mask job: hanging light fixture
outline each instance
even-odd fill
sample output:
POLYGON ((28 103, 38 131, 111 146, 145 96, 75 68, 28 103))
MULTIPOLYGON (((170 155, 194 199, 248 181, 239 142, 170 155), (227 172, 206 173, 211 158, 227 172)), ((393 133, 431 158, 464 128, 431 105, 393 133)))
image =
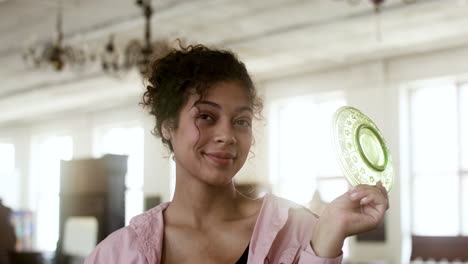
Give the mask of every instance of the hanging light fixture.
POLYGON ((114 36, 115 35, 111 34, 108 41, 105 46, 103 53, 101 55, 101 63, 102 69, 106 72, 118 72, 120 67, 119 56, 118 52, 117 52, 114 40, 114 36))
POLYGON ((151 19, 154 11, 151 5, 151 0, 136 0, 136 4, 141 8, 145 20, 144 29, 144 36, 143 40, 137 39, 133 39, 128 42, 120 53, 115 41, 115 35, 111 34, 102 51, 99 55, 89 53, 86 49, 64 44, 62 0, 57 0, 57 17, 56 24, 57 38, 48 42, 44 45, 38 45, 36 40, 26 46, 22 55, 23 59, 26 64, 35 68, 42 68, 45 66, 50 66, 57 71, 61 71, 67 67, 75 69, 84 69, 85 64, 89 62, 95 62, 97 56, 100 60, 101 68, 105 72, 118 77, 136 67, 143 76, 146 73, 147 67, 150 61, 155 55, 167 52, 170 48, 170 44, 165 40, 152 41, 151 36, 151 19))
POLYGON ((168 42, 162 40, 152 41, 151 36, 151 21, 154 11, 151 5, 151 0, 137 0, 136 3, 141 9, 145 20, 144 29, 144 37, 142 42, 140 39, 132 39, 125 46, 123 54, 123 60, 121 60, 121 56, 116 48, 114 36, 110 37, 108 42, 101 57, 102 62, 101 63, 102 67, 105 72, 118 75, 122 71, 126 72, 136 67, 143 76, 146 73, 148 65, 153 57, 157 54, 163 53, 169 50, 170 46, 168 42))
MULTIPOLYGON (((385 1, 386 0, 369 0, 374 6, 375 10, 378 12, 381 6, 385 1)), ((360 0, 345 0, 351 5, 356 5, 360 3, 362 1, 360 0)), ((401 0, 403 3, 408 4, 416 2, 418 0, 401 0)))
POLYGON ((28 46, 27 46, 23 52, 23 59, 26 64, 31 65, 37 68, 42 67, 45 65, 52 66, 53 69, 57 71, 62 71, 67 66, 75 68, 82 68, 88 59, 84 49, 75 47, 68 45, 64 45, 63 41, 64 37, 62 26, 63 24, 63 12, 62 1, 58 0, 57 17, 56 24, 57 36, 55 40, 48 42, 44 45, 42 47, 36 43, 32 43, 28 46))
POLYGON ((145 74, 147 69, 147 65, 149 64, 151 56, 153 52, 153 48, 151 42, 151 18, 153 14, 153 9, 151 5, 151 0, 136 0, 136 4, 142 9, 145 20, 145 24, 144 39, 143 43, 137 40, 130 41, 125 49, 125 59, 124 64, 126 68, 129 68, 135 66, 138 68, 141 74, 145 74))
MULTIPOLYGON (((369 0, 372 4, 374 8, 375 19, 375 23, 376 39, 380 42, 382 38, 380 15, 381 10, 383 3, 384 5, 385 0, 369 0)), ((351 5, 355 5, 359 4, 362 0, 345 0, 351 5)), ((404 4, 408 4, 416 2, 418 0, 401 0, 404 4)))
POLYGON ((374 6, 374 13, 376 29, 375 28, 376 34, 376 38, 379 43, 382 39, 381 20, 380 15, 381 7, 385 0, 371 0, 374 6))
POLYGON ((372 4, 373 2, 374 7, 374 11, 377 13, 381 12, 380 11, 381 6, 384 2, 386 0, 371 0, 372 4))

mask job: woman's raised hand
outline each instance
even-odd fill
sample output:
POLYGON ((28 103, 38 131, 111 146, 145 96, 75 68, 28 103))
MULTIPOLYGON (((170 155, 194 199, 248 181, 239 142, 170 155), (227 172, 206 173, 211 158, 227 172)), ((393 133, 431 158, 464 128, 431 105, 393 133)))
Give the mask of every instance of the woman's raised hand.
POLYGON ((344 194, 340 196, 330 203, 326 208, 316 224, 311 242, 314 250, 317 255, 321 257, 335 257, 341 254, 344 239, 349 236, 369 231, 378 227, 383 220, 386 211, 389 207, 388 196, 386 189, 379 181, 376 186, 364 185, 364 184, 354 187, 344 194))

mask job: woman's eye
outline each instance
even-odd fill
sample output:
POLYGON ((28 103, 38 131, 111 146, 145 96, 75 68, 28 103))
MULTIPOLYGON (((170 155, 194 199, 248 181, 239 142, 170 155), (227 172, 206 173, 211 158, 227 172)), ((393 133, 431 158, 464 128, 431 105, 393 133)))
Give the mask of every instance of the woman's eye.
POLYGON ((213 119, 210 115, 206 114, 200 114, 199 117, 200 119, 205 120, 212 121, 213 119))
POLYGON ((238 120, 237 119, 236 124, 240 126, 246 127, 250 126, 250 122, 247 120, 238 120))

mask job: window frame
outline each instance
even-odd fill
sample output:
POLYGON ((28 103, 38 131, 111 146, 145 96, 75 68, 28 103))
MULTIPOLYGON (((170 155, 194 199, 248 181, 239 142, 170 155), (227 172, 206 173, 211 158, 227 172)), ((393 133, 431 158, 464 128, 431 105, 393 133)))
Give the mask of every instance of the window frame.
MULTIPOLYGON (((17 162, 16 158, 17 152, 17 147, 13 139, 7 138, 0 138, 0 145, 10 145, 13 147, 12 158, 13 168, 12 166, 12 171, 6 171, 6 177, 18 177, 17 168, 17 162)), ((6 196, 4 197, 0 197, 3 201, 3 203, 13 208, 18 207, 19 207, 20 197, 17 193, 16 197, 10 197, 6 196)), ((19 188, 19 180, 21 179, 15 178, 13 179, 15 187, 19 188)))
MULTIPOLYGON (((295 96, 291 96, 284 98, 279 98, 272 100, 269 104, 269 108, 270 130, 269 128, 270 138, 269 144, 271 150, 269 156, 269 163, 270 171, 269 180, 272 184, 273 189, 273 193, 280 193, 282 192, 277 185, 281 185, 282 179, 280 171, 280 159, 281 143, 279 143, 281 136, 278 128, 281 124, 279 119, 281 110, 289 103, 287 102, 292 100, 307 101, 312 103, 317 106, 324 103, 336 101, 342 101, 344 106, 348 103, 345 94, 334 92, 327 93, 314 93, 295 96)), ((317 169, 314 179, 315 185, 313 190, 311 190, 311 199, 314 192, 320 192, 320 183, 328 181, 341 180, 349 186, 347 181, 343 174, 331 175, 324 176, 317 169)), ((339 169, 340 173, 341 169, 339 169)))
MULTIPOLYGON (((40 162, 40 154, 41 145, 54 138, 69 138, 71 144, 70 147, 70 156, 68 160, 72 160, 74 157, 75 140, 73 135, 70 131, 64 130, 57 132, 46 132, 32 133, 30 144, 30 150, 31 170, 29 173, 29 181, 27 187, 29 195, 27 203, 29 208, 33 211, 35 216, 33 221, 35 226, 34 234, 35 238, 33 243, 34 249, 44 250, 50 252, 43 245, 39 245, 38 230, 39 230, 38 226, 39 220, 38 215, 38 211, 40 207, 40 201, 44 199, 44 197, 51 196, 48 198, 57 196, 58 205, 56 209, 58 218, 60 215, 60 183, 57 193, 45 195, 37 183, 42 180, 39 162, 40 162)), ((57 239, 59 239, 59 227, 57 224, 56 231, 57 239)), ((59 173, 58 178, 60 181, 60 162, 59 165, 59 173)), ((57 223, 60 221, 57 217, 57 223)))
MULTIPOLYGON (((456 140, 458 148, 457 149, 457 162, 458 166, 455 172, 457 179, 458 194, 457 196, 458 206, 457 213, 458 221, 457 234, 453 236, 459 236, 468 235, 463 233, 463 223, 465 211, 464 212, 463 192, 463 188, 462 184, 464 177, 468 178, 468 170, 463 170, 462 157, 463 146, 461 145, 462 141, 462 114, 461 89, 468 89, 468 82, 452 82, 451 85, 455 88, 456 98, 456 140)), ((410 143, 413 139, 414 134, 412 132, 414 128, 414 114, 412 110, 413 104, 413 98, 415 91, 422 89, 428 89, 428 86, 423 85, 419 87, 414 87, 407 90, 408 102, 408 132, 410 143)), ((414 190, 416 178, 421 172, 415 172, 413 158, 415 148, 409 143, 408 153, 409 152, 408 160, 410 176, 410 190, 414 190)), ((437 236, 439 235, 427 234, 414 234, 415 216, 414 209, 415 205, 414 196, 410 194, 410 208, 409 212, 410 216, 410 230, 413 235, 422 235, 437 236)), ((430 174, 438 175, 442 174, 444 175, 448 174, 450 170, 443 171, 431 171, 430 174)), ((441 86, 439 89, 443 89, 441 86)))
MULTIPOLYGON (((145 142, 144 144, 145 136, 145 128, 143 124, 138 120, 129 120, 131 121, 113 122, 109 122, 92 128, 92 154, 94 158, 98 158, 102 157, 103 153, 104 146, 99 143, 100 139, 106 134, 113 129, 141 129, 142 134, 141 135, 142 146, 141 153, 142 158, 141 163, 141 181, 141 185, 137 186, 133 186, 127 182, 127 178, 129 173, 128 167, 127 168, 127 172, 125 176, 125 205, 129 202, 127 199, 131 193, 135 194, 139 194, 141 198, 140 210, 137 210, 133 213, 129 213, 126 208, 125 213, 125 224, 128 225, 132 217, 141 213, 145 212, 145 201, 144 184, 145 178, 144 171, 145 142)), ((127 163, 127 167, 130 161, 130 154, 124 154, 129 156, 127 163)))

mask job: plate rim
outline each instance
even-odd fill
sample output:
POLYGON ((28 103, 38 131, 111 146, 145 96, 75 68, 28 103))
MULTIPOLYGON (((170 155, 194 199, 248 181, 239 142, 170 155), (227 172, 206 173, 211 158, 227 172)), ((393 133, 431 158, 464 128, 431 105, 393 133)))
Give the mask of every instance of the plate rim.
MULTIPOLYGON (((393 186, 394 182, 394 173, 393 164, 390 151, 382 134, 373 120, 357 108, 350 106, 343 106, 338 108, 335 112, 333 116, 332 123, 333 141, 335 148, 336 158, 338 159, 341 169, 349 183, 353 186, 360 185, 359 179, 353 176, 346 161, 344 160, 343 153, 344 152, 342 147, 337 136, 338 132, 337 127, 337 121, 340 115, 341 114, 346 111, 354 111, 366 119, 368 124, 362 122, 357 126, 359 127, 362 125, 367 125, 373 129, 379 139, 384 153, 386 156, 385 169, 381 171, 376 170, 366 162, 362 155, 361 151, 357 149, 359 144, 353 142, 355 146, 354 149, 359 153, 358 155, 361 161, 365 165, 367 169, 373 170, 381 176, 387 169, 391 175, 390 180, 385 187, 389 193, 393 186)), ((356 133, 352 136, 353 140, 357 140, 357 133, 358 129, 356 129, 356 133)))

